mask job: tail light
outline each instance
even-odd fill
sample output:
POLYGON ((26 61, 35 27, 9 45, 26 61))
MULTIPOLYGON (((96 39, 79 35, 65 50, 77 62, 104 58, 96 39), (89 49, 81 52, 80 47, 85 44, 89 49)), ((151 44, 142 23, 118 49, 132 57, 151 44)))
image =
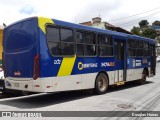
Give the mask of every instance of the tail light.
POLYGON ((40 69, 40 63, 39 65, 40 60, 40 56, 41 55, 37 54, 34 59, 34 72, 33 79, 35 80, 39 77, 40 69))

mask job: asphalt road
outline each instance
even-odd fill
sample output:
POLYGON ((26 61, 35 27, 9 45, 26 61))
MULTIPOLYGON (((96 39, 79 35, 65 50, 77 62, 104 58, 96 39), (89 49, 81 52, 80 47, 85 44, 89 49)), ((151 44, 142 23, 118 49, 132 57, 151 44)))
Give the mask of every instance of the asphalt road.
MULTIPOLYGON (((48 94, 42 93, 44 94, 38 94, 27 96, 17 96, 12 95, 12 96, 8 95, 8 96, 0 94, 0 110, 7 111, 160 111, 160 63, 158 63, 156 72, 157 70, 156 76, 147 79, 147 83, 144 85, 140 85, 135 82, 131 82, 126 84, 127 85, 120 86, 113 88, 111 87, 107 93, 103 95, 93 95, 84 91, 78 91, 64 92, 48 94)), ((149 120, 152 119, 157 119, 158 120, 160 118, 147 118, 143 117, 137 118, 136 117, 132 118, 124 118, 120 117, 112 118, 99 117, 91 118, 93 117, 87 118, 82 118, 87 120, 90 119, 98 120, 113 119, 145 119, 149 120)), ((82 119, 80 118, 60 118, 63 119, 82 119)), ((57 119, 61 119, 59 118, 54 118, 54 120, 57 119)), ((48 118, 51 119, 53 118, 48 118)))

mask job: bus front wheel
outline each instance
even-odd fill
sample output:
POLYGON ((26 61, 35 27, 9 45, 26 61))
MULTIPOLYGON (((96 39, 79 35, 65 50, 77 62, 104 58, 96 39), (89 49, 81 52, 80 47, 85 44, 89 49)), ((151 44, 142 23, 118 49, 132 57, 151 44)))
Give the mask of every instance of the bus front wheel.
POLYGON ((109 81, 107 76, 105 75, 107 74, 102 73, 98 74, 98 75, 95 82, 95 93, 98 94, 102 94, 106 93, 109 85, 109 81))

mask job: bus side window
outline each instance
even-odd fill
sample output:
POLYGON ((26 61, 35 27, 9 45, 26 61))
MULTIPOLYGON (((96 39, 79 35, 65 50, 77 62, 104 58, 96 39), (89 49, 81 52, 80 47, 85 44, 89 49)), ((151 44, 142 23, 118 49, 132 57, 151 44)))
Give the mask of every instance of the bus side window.
POLYGON ((46 34, 47 38, 47 42, 49 49, 51 53, 51 55, 58 56, 68 55, 66 56, 74 55, 74 41, 73 30, 69 28, 65 28, 57 26, 48 25, 47 28, 47 32, 46 34))
POLYGON ((82 31, 78 30, 77 32, 76 30, 76 36, 77 50, 77 55, 80 56, 94 56, 96 55, 95 42, 95 34, 92 32, 86 31, 82 31))
POLYGON ((107 35, 99 34, 98 37, 98 55, 101 56, 113 56, 113 41, 112 37, 107 35))
POLYGON ((82 33, 80 32, 76 32, 76 37, 77 43, 83 43, 82 33))
POLYGON ((129 57, 135 57, 139 54, 140 54, 141 51, 137 48, 137 45, 139 45, 136 40, 132 39, 129 39, 128 41, 128 45, 129 57), (137 52, 137 50, 138 50, 138 51, 137 52))
POLYGON ((60 33, 61 41, 61 55, 74 55, 74 43, 73 30, 66 28, 61 28, 60 31, 61 35, 60 33))
POLYGON ((76 44, 77 48, 76 46, 77 50, 77 55, 82 56, 84 55, 83 50, 83 37, 82 32, 78 31, 76 33, 76 40, 77 46, 76 44))

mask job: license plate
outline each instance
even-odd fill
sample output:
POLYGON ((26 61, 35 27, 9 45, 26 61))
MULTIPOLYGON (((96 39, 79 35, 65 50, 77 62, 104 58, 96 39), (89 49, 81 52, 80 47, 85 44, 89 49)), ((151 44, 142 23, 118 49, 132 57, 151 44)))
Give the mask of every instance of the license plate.
POLYGON ((15 83, 14 85, 15 87, 19 87, 19 83, 15 83))

